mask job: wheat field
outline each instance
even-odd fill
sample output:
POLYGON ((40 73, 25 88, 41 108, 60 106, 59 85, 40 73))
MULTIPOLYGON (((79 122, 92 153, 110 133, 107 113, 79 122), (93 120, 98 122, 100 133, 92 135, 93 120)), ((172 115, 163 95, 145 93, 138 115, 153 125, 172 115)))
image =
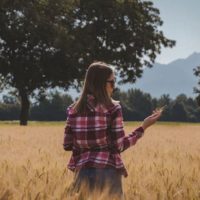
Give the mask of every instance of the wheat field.
MULTIPOLYGON (((121 155, 129 174, 127 178, 123 178, 123 189, 126 199, 131 200, 200 200, 200 124, 180 123, 162 123, 158 122, 145 131, 145 135, 133 146, 121 154, 121 155)), ((15 123, 10 123, 0 122, 0 200, 63 200, 68 199, 68 189, 73 179, 73 173, 66 168, 69 157, 71 153, 64 151, 62 146, 65 122, 53 123, 48 122, 44 123, 32 122, 26 127, 21 127, 15 123)), ((141 124, 141 122, 125 123, 125 130, 127 134, 141 124)), ((97 194, 95 200, 100 199, 104 199, 101 194, 97 194)))

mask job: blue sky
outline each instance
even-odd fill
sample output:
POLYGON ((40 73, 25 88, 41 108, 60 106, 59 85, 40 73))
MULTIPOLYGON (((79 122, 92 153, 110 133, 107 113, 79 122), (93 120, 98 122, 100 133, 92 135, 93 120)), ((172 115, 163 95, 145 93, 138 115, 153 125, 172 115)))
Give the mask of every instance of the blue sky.
POLYGON ((176 59, 181 58, 185 58, 194 52, 200 52, 200 10, 199 12, 200 6, 200 0, 153 0, 154 6, 160 10, 160 16, 164 23, 160 28, 169 39, 173 39, 177 41, 176 46, 172 48, 163 48, 161 54, 157 56, 156 62, 162 63, 166 64, 176 59))

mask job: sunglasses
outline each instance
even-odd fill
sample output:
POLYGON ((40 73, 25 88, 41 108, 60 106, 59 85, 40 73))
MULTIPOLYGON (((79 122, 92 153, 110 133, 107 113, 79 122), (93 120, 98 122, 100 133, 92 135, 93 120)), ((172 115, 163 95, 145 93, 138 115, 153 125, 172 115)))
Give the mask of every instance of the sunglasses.
POLYGON ((112 80, 106 80, 108 81, 105 81, 109 83, 114 87, 116 80, 114 79, 112 80))

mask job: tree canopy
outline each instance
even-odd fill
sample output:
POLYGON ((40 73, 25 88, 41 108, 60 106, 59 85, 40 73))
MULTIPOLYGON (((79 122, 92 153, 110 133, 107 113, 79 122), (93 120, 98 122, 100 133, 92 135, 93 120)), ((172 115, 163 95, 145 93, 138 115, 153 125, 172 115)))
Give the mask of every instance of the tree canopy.
POLYGON ((34 96, 39 99, 45 92, 47 88, 53 88, 57 86, 63 87, 67 90, 70 86, 79 87, 86 71, 88 65, 95 60, 102 60, 110 64, 115 64, 123 82, 135 82, 137 78, 141 77, 144 65, 151 67, 156 57, 161 51, 161 47, 174 47, 175 41, 166 38, 163 33, 159 28, 163 23, 159 15, 159 10, 153 6, 153 3, 149 1, 133 0, 87 0, 59 0, 55 1, 49 0, 38 0, 32 1, 18 0, 14 1, 8 0, 0 1, 0 75, 1 87, 12 87, 16 88, 21 99, 21 104, 20 125, 26 125, 27 123, 30 105, 29 97, 34 96))

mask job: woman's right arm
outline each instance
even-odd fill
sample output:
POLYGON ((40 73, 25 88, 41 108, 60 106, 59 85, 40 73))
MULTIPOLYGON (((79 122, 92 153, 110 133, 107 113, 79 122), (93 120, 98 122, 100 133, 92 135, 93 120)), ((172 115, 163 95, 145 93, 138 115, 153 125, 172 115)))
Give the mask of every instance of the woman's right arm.
POLYGON ((143 136, 144 132, 144 130, 142 126, 139 127, 133 131, 133 132, 126 136, 125 133, 123 124, 123 120, 122 109, 120 104, 117 104, 111 114, 111 126, 110 137, 112 145, 114 145, 114 148, 118 150, 118 152, 122 152, 132 146, 136 144, 137 140, 143 136))
POLYGON ((111 114, 111 133, 110 131, 111 137, 111 141, 114 146, 118 151, 118 152, 122 152, 132 146, 136 144, 137 140, 143 136, 146 129, 150 126, 155 123, 158 118, 159 118, 161 114, 159 111, 159 113, 154 111, 154 114, 150 115, 149 117, 145 118, 142 124, 142 125, 137 128, 131 133, 126 136, 125 133, 123 123, 123 118, 122 109, 120 104, 117 104, 115 108, 111 114))
POLYGON ((64 137, 63 146, 64 150, 69 151, 71 151, 73 146, 73 137, 71 127, 70 121, 69 108, 67 110, 67 118, 65 127, 64 132, 64 137))

